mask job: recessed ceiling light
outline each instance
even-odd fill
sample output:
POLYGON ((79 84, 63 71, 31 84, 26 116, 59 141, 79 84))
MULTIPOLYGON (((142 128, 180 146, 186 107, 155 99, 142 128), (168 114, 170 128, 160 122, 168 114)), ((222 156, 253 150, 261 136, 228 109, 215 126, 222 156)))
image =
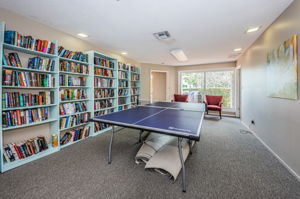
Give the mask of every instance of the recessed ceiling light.
POLYGON ((250 33, 258 31, 260 29, 259 25, 258 27, 248 28, 246 31, 246 33, 250 33))
POLYGON ((127 52, 121 52, 122 55, 127 55, 127 52))
POLYGON ((78 33, 77 35, 84 38, 88 37, 88 35, 83 33, 78 33))
POLYGON ((232 51, 237 52, 243 51, 242 50, 242 48, 236 48, 232 51))
POLYGON ((183 50, 181 49, 174 49, 170 51, 170 55, 171 53, 179 62, 183 62, 188 60, 188 59, 183 50))

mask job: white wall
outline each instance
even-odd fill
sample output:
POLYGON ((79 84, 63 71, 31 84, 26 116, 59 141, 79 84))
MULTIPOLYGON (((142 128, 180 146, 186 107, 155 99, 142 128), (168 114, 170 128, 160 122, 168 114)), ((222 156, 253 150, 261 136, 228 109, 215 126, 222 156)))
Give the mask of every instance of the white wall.
MULTIPOLYGON (((238 61, 237 65, 241 65, 241 115, 242 121, 254 131, 260 139, 268 145, 274 153, 276 153, 299 177, 300 175, 300 108, 300 101, 275 98, 271 98, 267 96, 266 66, 267 60, 267 52, 278 47, 284 41, 288 39, 294 34, 300 34, 300 1, 294 1, 287 9, 246 52, 238 61), (251 120, 255 120, 256 125, 250 125, 251 120)), ((298 52, 298 61, 299 59, 299 50, 298 52)))

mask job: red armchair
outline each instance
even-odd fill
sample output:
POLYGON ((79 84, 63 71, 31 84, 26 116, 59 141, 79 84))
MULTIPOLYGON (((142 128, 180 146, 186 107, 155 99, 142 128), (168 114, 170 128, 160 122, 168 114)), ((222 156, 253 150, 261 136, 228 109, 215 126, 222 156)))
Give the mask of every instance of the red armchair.
POLYGON ((206 111, 208 115, 208 111, 211 110, 215 111, 219 111, 219 115, 221 120, 222 118, 222 114, 221 116, 222 108, 222 104, 223 104, 222 100, 223 96, 221 95, 206 95, 206 101, 203 102, 206 104, 206 111))
POLYGON ((173 102, 188 102, 188 95, 174 94, 174 100, 171 101, 173 102))

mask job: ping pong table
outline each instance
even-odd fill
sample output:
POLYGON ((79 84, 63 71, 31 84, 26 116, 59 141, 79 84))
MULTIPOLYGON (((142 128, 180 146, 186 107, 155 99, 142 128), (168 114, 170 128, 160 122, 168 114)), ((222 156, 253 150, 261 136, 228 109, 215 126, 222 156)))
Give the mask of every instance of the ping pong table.
POLYGON ((92 118, 91 121, 104 123, 112 125, 112 132, 109 146, 108 157, 108 163, 111 164, 112 156, 112 148, 115 132, 115 126, 119 126, 127 128, 140 129, 140 142, 143 131, 147 131, 178 137, 178 148, 182 169, 182 191, 186 193, 186 174, 183 156, 182 153, 182 140, 187 138, 191 152, 191 145, 192 141, 199 141, 201 129, 205 108, 204 104, 173 102, 154 102, 156 103, 147 104, 143 106, 139 106, 125 110, 112 113, 92 118))

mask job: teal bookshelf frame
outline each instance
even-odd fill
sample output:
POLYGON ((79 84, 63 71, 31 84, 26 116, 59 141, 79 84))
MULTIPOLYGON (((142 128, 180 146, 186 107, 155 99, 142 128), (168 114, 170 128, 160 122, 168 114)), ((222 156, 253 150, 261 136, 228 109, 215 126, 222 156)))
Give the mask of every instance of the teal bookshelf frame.
MULTIPOLYGON (((58 41, 53 41, 55 44, 55 54, 50 54, 36 51, 4 43, 5 22, 0 22, 0 70, 2 71, 6 69, 18 71, 33 72, 52 75, 55 79, 55 87, 28 87, 6 86, 2 86, 2 75, 0 75, 0 80, 1 84, 0 89, 1 94, 0 97, 2 102, 2 93, 8 89, 11 90, 21 91, 25 90, 52 91, 54 92, 54 103, 47 105, 41 105, 25 107, 2 108, 2 104, 0 107, 0 112, 15 110, 22 110, 30 108, 37 108, 50 107, 50 118, 47 120, 19 126, 15 126, 3 128, 2 123, 2 118, 0 121, 0 172, 4 172, 38 159, 59 151, 64 148, 93 136, 96 136, 112 129, 109 127, 99 131, 95 131, 94 124, 93 122, 89 122, 81 124, 68 128, 60 129, 60 118, 72 115, 81 114, 88 112, 90 113, 90 117, 94 117, 97 111, 103 111, 112 109, 116 112, 124 105, 119 106, 118 103, 119 96, 118 95, 118 83, 119 80, 118 75, 118 60, 114 58, 92 50, 87 52, 88 56, 88 62, 79 61, 58 56, 58 41), (10 133, 11 130, 20 129, 41 125, 50 123, 49 135, 50 139, 52 134, 57 134, 59 139, 59 143, 58 147, 52 147, 51 138, 48 145, 48 149, 44 151, 23 159, 16 160, 9 163, 5 162, 3 155, 4 133, 10 133), (55 64, 54 71, 46 71, 34 69, 6 66, 2 66, 3 52, 5 50, 12 51, 29 55, 52 59, 55 60, 55 64), (90 128, 89 136, 83 139, 72 141, 64 145, 60 145, 60 135, 65 131, 85 126, 87 124, 90 128), (72 103, 74 102, 85 102, 87 107, 87 111, 62 116, 59 112, 59 104, 72 103), (59 61, 62 60, 87 65, 89 68, 89 74, 85 74, 61 71, 60 70, 59 61), (87 93, 87 99, 69 100, 61 100, 60 95, 60 89, 74 89, 76 88, 81 89, 86 89, 87 93), (86 86, 59 86, 59 75, 63 75, 61 74, 75 76, 82 76, 87 78, 86 82, 86 86), (99 98, 95 98, 94 95, 96 89, 114 89, 114 97, 99 98), (114 87, 94 87, 94 78, 109 79, 114 81, 114 87), (98 100, 106 100, 104 99, 113 100, 113 106, 108 108, 102 108, 94 111, 94 102, 98 100), (96 57, 103 58, 111 61, 115 64, 113 69, 103 66, 94 64, 94 58, 96 57), (114 78, 96 75, 94 73, 96 68, 101 68, 111 70, 113 73, 114 78)), ((131 83, 130 79, 131 75, 130 66, 128 63, 129 68, 126 81, 129 82, 127 89, 128 89, 128 94, 126 104, 131 108, 131 83)), ((140 80, 138 84, 140 89, 140 80)))
POLYGON ((131 105, 134 106, 140 105, 141 89, 141 69, 140 67, 131 65, 130 68, 130 79, 131 77, 130 85, 131 101, 131 105), (134 76, 138 76, 138 80, 134 80, 132 77, 134 76), (131 89, 136 89, 137 91, 137 93, 133 93, 133 90, 131 89), (131 98, 136 97, 137 97, 137 101, 136 101, 131 98), (134 69, 136 70, 133 70, 134 69))
MULTIPOLYGON (((0 90, 1 92, 1 102, 2 100, 2 93, 9 89, 10 91, 15 90, 31 90, 48 91, 50 90, 54 92, 54 101, 52 104, 48 105, 30 106, 24 107, 4 108, 0 107, 1 115, 3 111, 18 110, 22 110, 26 109, 33 108, 49 107, 50 118, 46 120, 17 126, 5 127, 5 129, 2 125, 2 119, 0 122, 0 156, 1 154, 0 163, 0 168, 1 172, 7 171, 22 165, 50 154, 56 152, 61 149, 58 147, 53 148, 51 144, 51 139, 47 150, 40 152, 29 157, 23 159, 19 159, 9 163, 4 161, 3 154, 3 148, 4 132, 9 133, 10 129, 11 130, 30 127, 49 123, 50 128, 48 137, 52 138, 51 137, 52 134, 57 134, 59 129, 59 122, 57 118, 59 117, 58 95, 59 95, 58 85, 59 81, 58 71, 59 67, 57 52, 58 43, 57 41, 53 41, 55 44, 55 54, 50 54, 36 51, 16 46, 4 43, 5 22, 0 22, 0 68, 2 72, 5 69, 16 71, 25 71, 38 73, 43 74, 50 74, 54 77, 55 81, 55 87, 28 87, 8 86, 1 86, 0 90), (20 68, 9 66, 2 66, 3 53, 5 49, 7 50, 19 53, 51 59, 55 61, 54 71, 46 71, 34 69, 24 68, 20 68)), ((0 78, 2 84, 2 74, 0 78)))
MULTIPOLYGON (((92 98, 93 104, 90 105, 94 108, 94 103, 99 100, 105 100, 105 99, 109 100, 113 100, 112 107, 106 108, 101 108, 96 110, 94 109, 92 113, 92 117, 94 117, 96 112, 108 110, 113 109, 115 113, 115 111, 117 111, 118 102, 117 95, 117 86, 118 76, 117 72, 118 68, 117 63, 118 63, 117 59, 114 58, 96 51, 87 51, 89 63, 91 65, 93 78, 92 85, 93 88, 92 93, 92 98), (95 98, 94 94, 97 89, 113 89, 114 91, 114 97, 96 98, 95 98), (96 78, 105 79, 109 79, 115 82, 113 87, 95 87, 94 84, 94 79, 96 78), (100 65, 95 64, 94 61, 95 57, 99 58, 109 60, 114 63, 114 69, 100 65), (95 75, 95 69, 98 69, 97 68, 110 70, 113 73, 113 77, 108 77, 100 75, 95 75)), ((97 131, 96 130, 94 125, 92 125, 92 128, 93 136, 96 136, 103 133, 108 131, 111 130, 111 127, 105 128, 101 130, 97 131)))

